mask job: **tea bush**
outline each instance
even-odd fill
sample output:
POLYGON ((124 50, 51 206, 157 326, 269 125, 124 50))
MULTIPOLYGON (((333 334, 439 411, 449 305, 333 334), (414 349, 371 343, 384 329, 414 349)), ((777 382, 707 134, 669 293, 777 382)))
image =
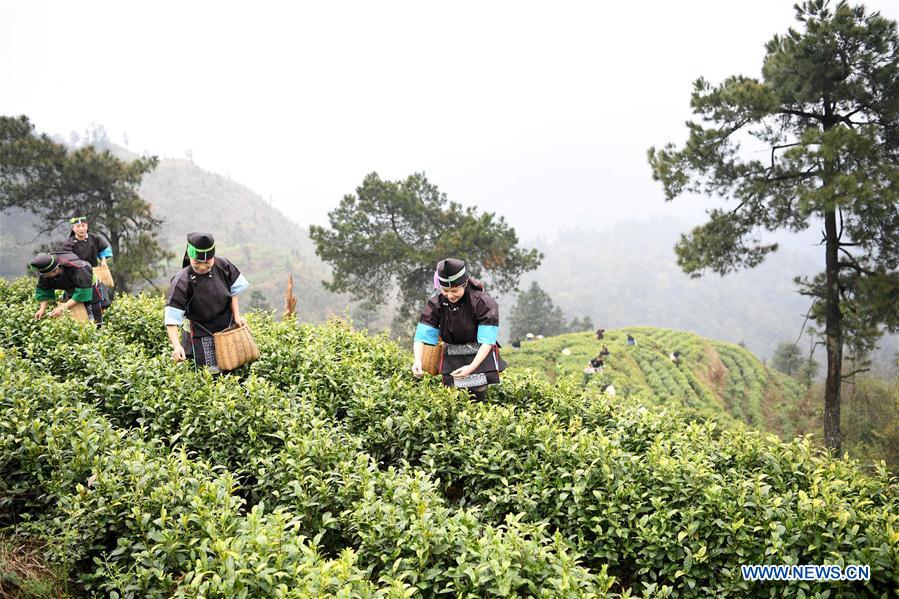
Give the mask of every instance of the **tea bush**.
MULTIPOLYGON (((264 468, 266 457, 277 463, 278 449, 286 439, 288 451, 308 437, 306 448, 318 445, 318 451, 326 454, 334 448, 342 448, 351 474, 369 473, 381 488, 408 485, 409 476, 395 471, 380 472, 374 463, 353 452, 352 439, 340 439, 338 430, 312 426, 314 435, 307 435, 312 408, 303 413, 303 403, 275 391, 253 374, 240 385, 236 378, 211 379, 210 375, 152 359, 133 360, 113 336, 104 338, 104 350, 98 353, 76 343, 60 355, 54 355, 53 329, 72 327, 72 322, 42 322, 43 330, 30 336, 19 336, 19 345, 55 364, 55 373, 69 381, 85 376, 84 394, 95 399, 100 408, 126 426, 139 426, 140 435, 194 452, 217 456, 258 476, 261 482, 273 478, 264 468), (260 435, 276 442, 253 445, 244 425, 263 429, 266 422, 272 425, 260 435), (247 407, 262 406, 273 409, 253 411, 247 407)), ((443 500, 432 487, 427 495, 439 517, 421 513, 421 500, 409 506, 404 521, 413 522, 425 515, 456 539, 433 565, 431 575, 415 582, 425 592, 432 586, 481 596, 524 588, 555 588, 565 595, 601 594, 612 582, 603 572, 598 577, 576 565, 576 554, 556 554, 567 549, 557 540, 553 543, 538 530, 517 524, 483 527, 471 514, 453 527, 459 516, 444 517, 443 500), (457 550, 464 556, 474 554, 484 539, 492 539, 491 547, 504 557, 500 563, 472 561, 469 568, 458 569, 457 550), (517 574, 519 567, 528 573, 527 577, 517 574)), ((402 556, 410 552, 411 543, 384 542, 381 537, 398 529, 392 524, 387 526, 377 520, 361 526, 354 520, 356 529, 368 531, 364 538, 355 533, 350 540, 360 546, 360 554, 368 560, 367 572, 391 589, 408 590, 408 583, 418 570, 402 566, 402 556), (387 562, 393 564, 385 582, 381 570, 387 562), (391 549, 389 561, 380 552, 385 546, 391 549)), ((333 485, 333 473, 322 467, 316 486, 327 491, 318 497, 335 512, 342 515, 359 501, 359 495, 341 499, 340 488, 363 490, 365 486, 333 485)), ((306 515, 293 519, 294 528, 313 529, 318 539, 334 519, 328 511, 319 510, 321 520, 309 523, 306 515)), ((289 454, 284 462, 291 484, 280 490, 297 487, 295 482, 310 474, 306 468, 299 473, 289 454)), ((266 483, 260 482, 254 490, 257 496, 263 492, 266 483)), ((389 509, 385 514, 397 513, 396 507, 379 500, 389 509)), ((275 489, 271 496, 291 498, 275 489)), ((440 538, 434 532, 432 542, 440 538)), ((164 564, 156 569, 165 572, 164 564)))
MULTIPOLYGON (((818 456, 807 441, 784 442, 710 413, 704 388, 709 345, 680 332, 637 331, 638 347, 626 347, 623 331, 606 334, 612 355, 602 376, 587 381, 561 358, 553 381, 514 366, 482 404, 431 379, 413 380, 408 350, 386 339, 355 332, 340 322, 314 327, 249 315, 264 358, 230 376, 217 378, 166 358, 159 302, 149 297, 122 303, 128 321, 99 330, 68 320, 33 322, 34 303, 21 282, 0 282, 0 335, 4 360, 0 380, 0 528, 59 540, 48 558, 66 563, 85 591, 132 596, 511 596, 602 596, 614 593, 689 597, 854 594, 889 595, 899 584, 899 506, 896 483, 884 469, 868 477, 853 463, 818 456), (802 563, 871 564, 870 583, 747 583, 739 576, 739 564, 802 563), (663 357, 662 346, 674 342, 688 358, 680 368, 663 357), (600 392, 611 380, 620 394, 611 399, 600 392)), ((581 334, 583 346, 567 341, 571 359, 595 352, 598 342, 581 334)), ((733 371, 749 381, 759 371, 731 356, 733 371)), ((513 365, 529 349, 505 354, 513 365)), ((754 409, 750 394, 733 405, 754 409)))
POLYGON ((234 493, 236 483, 232 476, 182 452, 166 452, 162 447, 114 427, 89 406, 71 396, 79 387, 54 381, 7 354, 0 375, 0 472, 20 533, 51 536, 49 559, 69 564, 85 590, 130 597, 199 596, 306 596, 308 590, 343 592, 347 586, 358 587, 362 595, 374 595, 375 590, 364 572, 354 566, 354 556, 348 552, 337 560, 323 560, 308 540, 291 532, 294 527, 288 514, 282 511, 266 514, 261 504, 244 516, 242 502, 234 493))

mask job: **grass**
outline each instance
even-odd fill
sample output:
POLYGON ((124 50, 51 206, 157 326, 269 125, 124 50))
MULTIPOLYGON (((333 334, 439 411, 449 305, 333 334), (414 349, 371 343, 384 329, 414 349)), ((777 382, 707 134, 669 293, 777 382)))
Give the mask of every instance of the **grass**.
POLYGON ((12 599, 39 598, 70 598, 67 579, 64 572, 58 567, 48 565, 43 558, 43 545, 33 540, 3 534, 0 538, 0 597, 12 599))

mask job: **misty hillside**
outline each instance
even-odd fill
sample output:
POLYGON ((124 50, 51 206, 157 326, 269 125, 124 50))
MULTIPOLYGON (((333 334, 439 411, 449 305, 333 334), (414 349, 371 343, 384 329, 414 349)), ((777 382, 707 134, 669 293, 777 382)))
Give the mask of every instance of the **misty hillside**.
POLYGON ((535 280, 546 290, 569 319, 588 315, 597 326, 614 327, 646 325, 689 330, 701 335, 736 343, 743 341, 751 351, 763 357, 769 356, 778 342, 796 341, 810 302, 795 292, 794 276, 818 273, 813 247, 806 252, 783 248, 773 254, 759 267, 722 277, 712 274, 695 280, 683 273, 677 263, 673 248, 681 233, 689 231, 689 224, 654 219, 621 224, 602 230, 576 229, 559 232, 553 239, 541 239, 529 243, 546 254, 539 270, 526 276, 521 288, 535 280))
MULTIPOLYGON (((165 158, 154 171, 145 177, 140 193, 153 207, 154 214, 164 220, 160 233, 164 244, 178 256, 166 266, 166 274, 155 281, 161 289, 165 289, 169 279, 180 267, 187 231, 207 230, 215 236, 219 255, 231 258, 251 281, 251 290, 263 293, 254 297, 254 303, 274 308, 281 308, 288 274, 293 274, 300 318, 321 323, 329 314, 341 312, 348 300, 324 289, 320 281, 329 278, 327 267, 318 260, 306 229, 291 221, 257 194, 243 186, 220 175, 203 170, 189 160, 165 158)), ((39 246, 51 240, 37 236, 32 215, 19 210, 3 211, 0 275, 7 277, 21 276, 25 271, 25 266, 39 246)), ((135 159, 137 155, 112 144, 109 149, 122 159, 135 159)), ((60 227, 57 237, 60 243, 68 233, 68 227, 60 227)))
MULTIPOLYGON (((743 341, 754 354, 768 358, 778 343, 797 339, 809 302, 795 292, 793 277, 817 273, 817 248, 794 243, 769 256, 760 267, 722 277, 715 274, 691 280, 676 263, 673 247, 680 234, 689 230, 688 223, 657 219, 630 222, 602 230, 578 229, 559 231, 555 236, 522 242, 522 246, 539 248, 546 256, 538 271, 523 276, 521 289, 536 279, 569 318, 589 316, 597 326, 616 327, 645 325, 690 330, 700 335, 736 343, 743 341)), ((252 190, 183 159, 163 159, 155 171, 146 176, 140 192, 164 221, 161 233, 166 245, 179 256, 156 282, 164 290, 170 277, 179 267, 187 231, 207 229, 215 235, 221 255, 232 258, 262 295, 245 298, 249 306, 277 308, 282 306, 287 274, 293 272, 300 319, 319 323, 331 314, 345 314, 349 298, 325 291, 320 281, 329 278, 328 269, 316 256, 307 229, 291 221, 252 190)), ((0 275, 10 278, 22 275, 32 255, 48 239, 36 237, 32 216, 19 210, 3 211, 0 225, 0 275)), ((355 305, 351 311, 356 323, 378 331, 388 324, 384 308, 370 305, 366 311, 355 305)), ((880 376, 890 377, 896 368, 890 362, 899 348, 899 336, 885 338, 875 360, 880 376)), ((504 319, 500 338, 507 341, 509 319, 515 296, 498 297, 504 319)), ((124 160, 138 156, 111 143, 108 148, 124 160)), ((65 226, 57 234, 60 241, 68 234, 65 226)), ((809 347, 804 337, 801 347, 809 347)))
POLYGON ((728 422, 732 419, 743 422, 757 429, 778 434, 782 439, 789 440, 798 435, 816 431, 815 407, 805 400, 805 389, 793 379, 764 365, 750 352, 739 346, 701 337, 690 332, 651 327, 631 327, 606 331, 602 341, 589 332, 566 334, 524 342, 520 349, 508 349, 504 355, 510 367, 531 369, 555 381, 566 379, 578 384, 603 390, 614 385, 616 395, 638 399, 649 406, 672 407, 694 414, 701 419, 714 418, 728 422), (586 373, 583 369, 604 347, 609 351, 602 372, 586 373), (628 334, 636 339, 636 345, 627 345, 626 338, 628 334), (681 353, 676 364, 670 357, 675 350, 681 353))

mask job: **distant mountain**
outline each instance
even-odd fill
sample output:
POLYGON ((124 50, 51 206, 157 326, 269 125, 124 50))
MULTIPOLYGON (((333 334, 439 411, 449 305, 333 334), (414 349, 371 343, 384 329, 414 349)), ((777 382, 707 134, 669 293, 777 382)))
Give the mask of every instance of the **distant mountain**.
MULTIPOLYGON (((690 229, 687 223, 656 219, 620 224, 604 230, 576 229, 562 231, 549 238, 524 241, 522 246, 541 249, 546 256, 540 268, 521 279, 522 290, 535 279, 570 319, 588 315, 597 326, 616 327, 645 325, 694 331, 700 335, 736 343, 742 341, 758 356, 769 357, 779 342, 796 340, 810 301, 796 292, 792 277, 818 273, 817 253, 794 243, 772 254, 761 267, 721 277, 713 275, 691 280, 676 263, 673 247, 680 234, 690 229)), ((206 171, 187 159, 164 159, 145 179, 140 192, 164 221, 161 233, 166 245, 178 255, 156 284, 165 289, 170 276, 179 268, 187 231, 208 230, 215 235, 221 255, 230 257, 246 274, 257 294, 244 300, 247 305, 282 307, 287 275, 293 272, 300 319, 319 323, 331 314, 346 314, 350 297, 327 292, 320 281, 330 279, 329 268, 318 259, 307 231, 266 202, 259 194, 221 175, 206 171)), ((20 277, 37 247, 52 240, 37 236, 32 215, 15 209, 0 214, 0 276, 20 277)), ((389 326, 389 310, 381 306, 353 305, 350 312, 356 323, 379 331, 389 326)), ((895 371, 895 355, 899 348, 899 336, 885 338, 878 356, 880 377, 895 371)), ((502 316, 508 319, 516 296, 499 297, 502 316)), ((111 143, 108 148, 122 159, 134 159, 138 155, 111 143)), ((501 327, 501 340, 507 341, 508 320, 501 327)), ((61 242, 69 230, 63 226, 55 238, 61 242)), ((823 363, 823 351, 815 355, 823 363)))
POLYGON ((743 341, 756 355, 769 356, 778 343, 797 339, 810 301, 796 292, 793 278, 797 275, 813 275, 819 270, 813 253, 784 248, 773 254, 759 267, 722 277, 712 274, 695 280, 683 273, 677 263, 673 248, 681 233, 690 230, 687 224, 654 219, 620 224, 604 230, 576 229, 560 232, 550 239, 537 239, 526 244, 544 251, 545 259, 540 268, 523 279, 521 289, 535 279, 570 319, 588 315, 597 326, 616 327, 645 325, 690 330, 700 335, 736 343, 743 341))
MULTIPOLYGON (((292 221, 251 190, 225 177, 204 170, 188 160, 163 159, 155 170, 144 178, 140 193, 153 207, 154 215, 163 219, 160 238, 178 257, 166 267, 166 274, 155 283, 164 290, 169 279, 180 267, 187 232, 200 230, 211 232, 216 239, 218 253, 233 260, 252 283, 249 291, 259 291, 262 295, 247 296, 245 302, 281 309, 288 274, 294 275, 294 292, 298 299, 298 314, 302 320, 320 322, 332 314, 341 314, 348 304, 348 298, 331 293, 323 288, 321 281, 330 278, 327 267, 316 256, 307 230, 292 221)), ((7 277, 21 276, 29 259, 41 245, 51 243, 53 239, 37 236, 34 217, 21 210, 3 211, 0 221, 0 275, 7 277)), ((124 148, 109 144, 109 149, 122 159, 131 160, 138 156, 124 148)), ((68 233, 68 227, 61 227, 54 238, 61 242, 68 233)))

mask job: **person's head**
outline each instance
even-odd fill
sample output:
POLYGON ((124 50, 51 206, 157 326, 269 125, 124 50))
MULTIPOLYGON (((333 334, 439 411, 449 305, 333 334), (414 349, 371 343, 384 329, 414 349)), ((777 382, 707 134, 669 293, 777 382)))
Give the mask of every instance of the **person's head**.
POLYGON ((456 303, 464 296, 465 290, 469 280, 470 275, 467 270, 465 262, 460 260, 450 258, 441 261, 437 264, 436 275, 436 279, 439 285, 440 292, 452 303, 456 303))
POLYGON ((60 274, 61 270, 57 257, 51 254, 45 253, 38 253, 29 264, 30 271, 37 272, 41 275, 52 278, 60 274))
POLYGON ((77 216, 70 219, 72 233, 77 239, 82 240, 86 238, 88 233, 88 223, 85 216, 77 216))
POLYGON ((192 269, 199 274, 205 274, 209 272, 214 265, 215 245, 214 239, 211 234, 206 233, 192 232, 187 235, 187 245, 182 264, 184 267, 190 265, 192 269))

